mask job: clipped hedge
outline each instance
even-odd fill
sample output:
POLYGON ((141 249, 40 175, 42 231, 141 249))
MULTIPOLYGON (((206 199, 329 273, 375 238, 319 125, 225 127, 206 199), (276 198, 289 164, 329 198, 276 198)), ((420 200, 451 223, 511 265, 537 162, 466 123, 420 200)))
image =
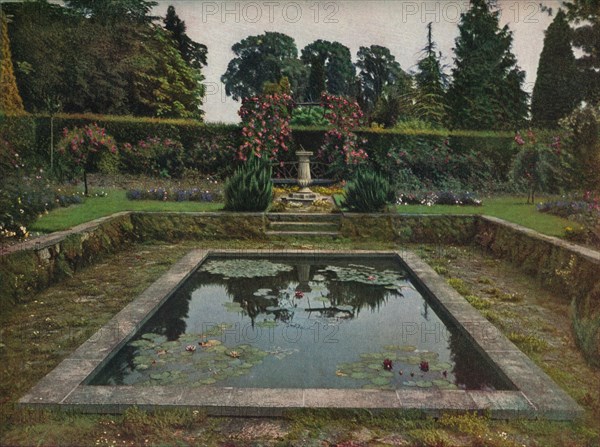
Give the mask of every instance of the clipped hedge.
MULTIPOLYGON (((187 168, 197 169, 205 173, 224 177, 231 174, 236 163, 235 154, 241 142, 240 126, 236 124, 208 124, 193 120, 148 118, 127 116, 112 116, 85 114, 78 115, 57 114, 54 119, 55 143, 60 139, 63 129, 93 123, 105 128, 120 144, 129 143, 133 145, 149 137, 178 140, 184 148, 183 156, 187 168)), ((513 143, 513 134, 509 132, 417 131, 363 128, 356 131, 360 144, 368 153, 376 168, 393 169, 386 155, 391 149, 404 152, 433 150, 437 147, 447 146, 452 154, 459 156, 475 154, 477 163, 462 159, 460 166, 451 166, 455 174, 467 170, 473 171, 462 175, 466 183, 473 173, 484 169, 498 181, 506 180, 515 149, 513 143)), ((49 160, 50 134, 50 117, 45 114, 25 117, 14 117, 11 122, 12 139, 21 139, 19 146, 26 146, 37 159, 49 160), (28 130, 24 131, 17 130, 24 126, 28 130)), ((293 148, 302 147, 317 154, 323 142, 326 128, 298 127, 293 128, 293 148)), ((282 161, 296 160, 292 151, 279 155, 282 161)))

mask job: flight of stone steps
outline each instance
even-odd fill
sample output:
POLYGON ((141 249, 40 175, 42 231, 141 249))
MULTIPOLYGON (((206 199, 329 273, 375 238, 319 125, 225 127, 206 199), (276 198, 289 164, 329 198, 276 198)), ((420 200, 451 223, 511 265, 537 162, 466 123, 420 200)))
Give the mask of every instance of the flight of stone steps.
POLYGON ((341 215, 335 214, 294 213, 293 213, 267 213, 268 221, 266 235, 270 237, 303 237, 326 238, 335 238, 340 236, 341 215))

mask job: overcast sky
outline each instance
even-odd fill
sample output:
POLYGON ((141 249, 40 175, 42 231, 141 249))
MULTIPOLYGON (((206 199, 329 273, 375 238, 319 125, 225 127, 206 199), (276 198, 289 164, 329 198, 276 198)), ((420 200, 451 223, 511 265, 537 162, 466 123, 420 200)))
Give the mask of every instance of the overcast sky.
MULTIPOLYGON (((203 107, 206 121, 238 122, 239 103, 226 96, 220 79, 234 55, 231 46, 247 36, 272 31, 284 33, 294 38, 299 51, 308 44, 318 39, 337 41, 349 47, 354 60, 360 46, 381 45, 389 48, 404 70, 411 71, 418 60, 420 51, 426 45, 426 24, 433 21, 433 37, 443 54, 448 73, 453 63, 453 48, 461 13, 468 9, 469 0, 412 1, 404 0, 343 0, 331 1, 299 0, 295 1, 279 0, 251 1, 159 0, 154 14, 164 17, 168 6, 173 5, 180 18, 186 22, 188 35, 194 40, 208 46, 208 66, 203 69, 207 87, 207 96, 203 107)), ((556 10, 560 0, 496 0, 501 13, 501 25, 508 24, 514 35, 513 50, 520 66, 527 74, 525 89, 529 92, 533 90, 539 57, 543 46, 544 31, 553 19, 540 8, 540 3, 556 10)))

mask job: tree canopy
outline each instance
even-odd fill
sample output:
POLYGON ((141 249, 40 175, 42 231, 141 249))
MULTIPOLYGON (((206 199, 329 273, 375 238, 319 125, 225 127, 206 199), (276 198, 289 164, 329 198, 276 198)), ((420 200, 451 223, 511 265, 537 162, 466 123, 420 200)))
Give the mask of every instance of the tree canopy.
POLYGON ((281 78, 287 76, 293 88, 299 86, 300 78, 307 74, 301 69, 298 59, 298 51, 294 39, 284 34, 276 32, 266 32, 262 35, 250 36, 233 45, 232 50, 236 56, 229 62, 227 70, 221 79, 226 89, 226 94, 236 100, 261 94, 265 83, 278 83, 281 78))
POLYGON ((0 8, 0 111, 6 113, 20 113, 24 112, 23 103, 17 87, 11 55, 8 31, 8 22, 2 10, 0 8))
POLYGON ((565 3, 568 11, 568 16, 575 26, 573 33, 573 45, 583 53, 577 60, 578 67, 581 71, 581 81, 584 87, 585 99, 592 103, 600 104, 600 0, 572 0, 565 3))
POLYGON ((354 89, 355 75, 355 68, 352 62, 351 55, 349 48, 338 42, 333 42, 319 39, 305 47, 301 53, 301 59, 305 65, 310 66, 310 72, 309 91, 316 91, 320 85, 322 77, 325 88, 312 95, 314 100, 318 100, 323 90, 333 95, 348 96, 352 94, 354 89))
POLYGON ((472 0, 470 9, 462 14, 459 26, 459 35, 455 42, 455 67, 452 72, 452 81, 447 96, 449 111, 449 124, 456 128, 483 129, 517 129, 525 120, 528 112, 527 95, 522 89, 525 73, 518 68, 516 58, 512 52, 512 34, 506 25, 499 29, 499 12, 491 10, 487 0, 472 0))
POLYGON ((531 107, 532 119, 535 126, 550 127, 557 125, 558 120, 569 114, 580 101, 582 96, 579 88, 580 82, 575 56, 571 44, 572 32, 567 20, 566 13, 560 9, 546 32, 543 49, 538 66, 536 83, 533 91, 531 107))
MULTIPOLYGON (((152 116, 187 117, 200 117, 204 89, 200 70, 194 69, 184 60, 167 31, 145 20, 114 19, 107 31, 108 22, 94 19, 90 13, 84 14, 82 7, 68 8, 43 1, 6 4, 2 7, 10 11, 13 20, 9 28, 18 85, 26 110, 34 112, 46 111, 49 97, 59 99, 66 113, 138 114, 152 116)), ((137 12, 145 14, 146 8, 137 12)), ((147 6, 152 2, 140 2, 147 6)))
POLYGON ((359 76, 361 87, 361 105, 364 110, 368 111, 372 110, 383 92, 385 87, 405 83, 408 77, 388 48, 377 45, 372 45, 369 47, 360 47, 357 56, 357 61, 356 65, 360 70, 359 76))
POLYGON ((189 66, 196 69, 200 69, 207 64, 207 55, 208 51, 206 45, 195 42, 186 34, 187 28, 185 22, 180 19, 175 10, 174 6, 170 5, 167 10, 166 18, 163 21, 165 29, 171 34, 182 57, 189 66))

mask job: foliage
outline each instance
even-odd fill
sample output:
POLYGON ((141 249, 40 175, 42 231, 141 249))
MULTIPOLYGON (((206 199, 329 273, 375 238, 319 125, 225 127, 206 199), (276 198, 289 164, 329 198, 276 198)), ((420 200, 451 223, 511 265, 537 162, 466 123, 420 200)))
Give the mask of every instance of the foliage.
POLYGON ((558 120, 572 112, 580 100, 580 82, 575 58, 571 44, 572 32, 568 24, 566 14, 560 9, 554 20, 547 30, 537 72, 536 84, 533 91, 531 107, 533 125, 547 127, 556 127, 558 120))
POLYGON ((132 200, 149 200, 170 201, 183 202, 187 201, 200 202, 209 202, 218 201, 218 193, 215 201, 215 193, 207 190, 201 190, 197 188, 189 189, 181 189, 171 190, 163 188, 154 188, 150 189, 131 189, 126 192, 127 199, 132 200))
POLYGON ((427 25, 428 31, 427 40, 427 44, 422 51, 422 57, 417 64, 417 72, 415 76, 417 91, 414 97, 414 103, 412 116, 435 125, 441 125, 445 120, 445 107, 444 100, 445 90, 447 83, 447 78, 444 73, 441 61, 442 57, 441 52, 436 54, 436 46, 432 36, 432 21, 427 25))
POLYGON ((598 37, 600 34, 600 2, 597 0, 570 0, 565 3, 570 21, 575 25, 573 37, 573 45, 583 53, 577 60, 578 65, 581 72, 581 82, 584 92, 584 99, 589 102, 598 104, 600 101, 600 40, 598 37))
POLYGON ((273 198, 273 187, 271 179, 272 170, 270 165, 267 160, 252 156, 246 162, 241 165, 227 181, 225 187, 225 209, 231 211, 243 211, 256 212, 265 211, 271 203, 273 198))
POLYGON ((198 69, 191 68, 174 46, 164 30, 159 27, 154 27, 142 43, 138 61, 145 70, 134 73, 134 95, 138 100, 138 106, 134 109, 135 113, 147 116, 193 118, 201 119, 203 113, 200 108, 205 91, 202 81, 204 78, 198 69))
POLYGON ((358 138, 352 130, 359 126, 363 115, 357 102, 341 97, 337 97, 332 95, 324 94, 321 99, 322 106, 325 110, 325 117, 329 122, 332 127, 325 134, 324 142, 318 153, 318 158, 330 164, 338 170, 337 175, 345 175, 348 165, 356 165, 368 158, 368 155, 364 149, 360 148, 358 138))
POLYGON ((200 69, 207 64, 207 55, 208 51, 206 46, 202 44, 193 41, 186 33, 187 28, 185 22, 180 19, 176 13, 174 6, 170 5, 167 10, 167 15, 163 21, 165 29, 170 32, 171 36, 175 41, 178 49, 183 59, 191 68, 200 69))
POLYGON ((144 140, 139 141, 135 146, 127 142, 122 146, 121 159, 124 170, 129 173, 151 175, 149 176, 172 177, 179 178, 183 173, 185 165, 184 160, 183 148, 180 142, 167 138, 149 137, 144 140))
POLYGON ((459 26, 459 36, 456 40, 455 55, 455 67, 452 72, 452 82, 447 94, 449 124, 454 128, 469 129, 500 129, 520 127, 527 115, 527 94, 521 89, 526 74, 518 68, 516 58, 511 50, 513 36, 507 25, 499 30, 499 11, 492 12, 487 0, 472 0, 470 9, 462 14, 459 26))
POLYGON ((12 61, 8 31, 8 22, 4 13, 0 8, 0 111, 11 114, 24 112, 23 103, 18 90, 14 73, 13 65, 12 61))
POLYGON ((326 126, 330 123, 325 117, 325 109, 320 106, 316 107, 298 107, 294 109, 290 123, 293 126, 326 126))
POLYGON ((570 240, 600 247, 600 196, 598 192, 586 191, 582 197, 568 196, 560 200, 554 201, 544 202, 537 205, 537 210, 541 212, 567 218, 573 222, 573 224, 565 227, 565 237, 570 240))
POLYGON ((167 31, 144 20, 130 19, 143 13, 144 6, 136 13, 123 12, 121 20, 97 12, 115 2, 114 12, 120 8, 135 9, 135 3, 149 3, 142 0, 110 1, 89 2, 85 0, 80 2, 84 6, 73 9, 41 1, 13 3, 4 7, 14 18, 9 28, 14 60, 18 62, 16 69, 17 83, 26 109, 33 112, 47 111, 47 101, 51 96, 60 99, 64 111, 70 113, 90 112, 95 113, 153 115, 183 117, 201 117, 200 107, 204 91, 200 70, 193 69, 184 61, 167 31), (87 15, 87 7, 95 10, 87 15))
POLYGON ((86 173, 96 171, 102 158, 108 155, 117 153, 117 146, 113 137, 107 134, 105 129, 100 127, 95 123, 81 128, 77 127, 71 130, 64 129, 62 138, 58 144, 56 151, 59 159, 57 164, 61 175, 71 179, 74 175, 83 174, 85 189, 85 195, 88 196, 88 189, 86 173))
POLYGON ((310 72, 307 99, 317 101, 325 91, 333 95, 344 96, 348 96, 352 95, 354 89, 355 75, 355 68, 352 62, 350 50, 342 44, 336 41, 332 42, 320 39, 313 42, 302 49, 301 55, 301 59, 304 64, 310 66, 310 72))
POLYGON ((159 4, 154 1, 142 0, 66 0, 66 5, 82 16, 90 17, 99 22, 111 24, 121 21, 144 23, 149 22, 155 18, 149 15, 153 7, 159 4))
POLYGON ((262 35, 250 36, 231 46, 236 57, 229 62, 227 70, 220 79, 225 85, 227 95, 232 96, 234 100, 253 97, 262 93, 264 84, 268 82, 278 82, 283 76, 288 76, 292 83, 296 82, 303 75, 296 70, 298 52, 293 38, 281 33, 273 32, 266 32, 262 35))
POLYGON ((565 151, 570 155, 569 160, 570 168, 572 169, 574 181, 572 186, 593 189, 597 190, 600 183, 600 107, 596 107, 589 105, 577 109, 560 121, 560 125, 567 133, 565 140, 565 151))
POLYGON ((399 195, 396 201, 396 204, 401 205, 422 205, 431 206, 435 205, 466 206, 482 206, 482 201, 476 198, 474 194, 469 192, 463 193, 458 193, 451 191, 440 191, 438 192, 425 192, 403 193, 399 195))
POLYGON ((64 206, 83 202, 80 196, 63 193, 59 190, 55 192, 52 184, 42 169, 32 169, 25 165, 22 159, 16 151, 11 143, 0 137, 0 240, 11 237, 26 238, 29 234, 28 226, 41 215, 58 206, 64 206))
POLYGON ((401 118, 411 113, 410 109, 413 107, 412 99, 413 93, 408 84, 401 83, 394 85, 386 86, 377 101, 370 117, 371 126, 381 125, 386 128, 393 128, 401 118))
POLYGON ((512 180, 517 183, 524 184, 528 191, 528 202, 534 203, 535 196, 536 192, 556 192, 560 184, 559 180, 561 176, 561 155, 562 155, 560 138, 556 138, 549 144, 539 143, 533 131, 529 131, 525 140, 518 132, 515 138, 515 144, 520 148, 513 162, 511 173, 512 180))
POLYGON ((384 147, 377 151, 371 151, 370 158, 380 172, 385 173, 398 189, 409 192, 424 189, 452 189, 456 191, 461 191, 465 189, 480 189, 490 181, 492 169, 485 160, 477 156, 475 152, 470 150, 462 151, 451 148, 449 139, 438 137, 426 138, 418 136, 398 140, 398 144, 384 147))
POLYGON ((377 45, 372 45, 369 47, 360 47, 358 52, 356 65, 360 70, 359 76, 361 85, 361 94, 360 103, 363 110, 368 111, 372 110, 383 92, 385 87, 391 85, 398 85, 407 82, 407 76, 401 68, 399 64, 388 48, 377 45))
POLYGON ((287 153, 291 137, 290 119, 292 102, 292 97, 284 93, 260 96, 243 99, 239 114, 242 119, 242 144, 239 149, 238 156, 241 160, 246 160, 250 156, 272 160, 277 159, 280 150, 287 153))
POLYGON ((375 171, 360 166, 356 171, 353 179, 347 185, 344 192, 344 205, 352 211, 366 213, 383 211, 387 205, 394 203, 395 199, 395 194, 393 189, 389 182, 381 175, 375 171))

